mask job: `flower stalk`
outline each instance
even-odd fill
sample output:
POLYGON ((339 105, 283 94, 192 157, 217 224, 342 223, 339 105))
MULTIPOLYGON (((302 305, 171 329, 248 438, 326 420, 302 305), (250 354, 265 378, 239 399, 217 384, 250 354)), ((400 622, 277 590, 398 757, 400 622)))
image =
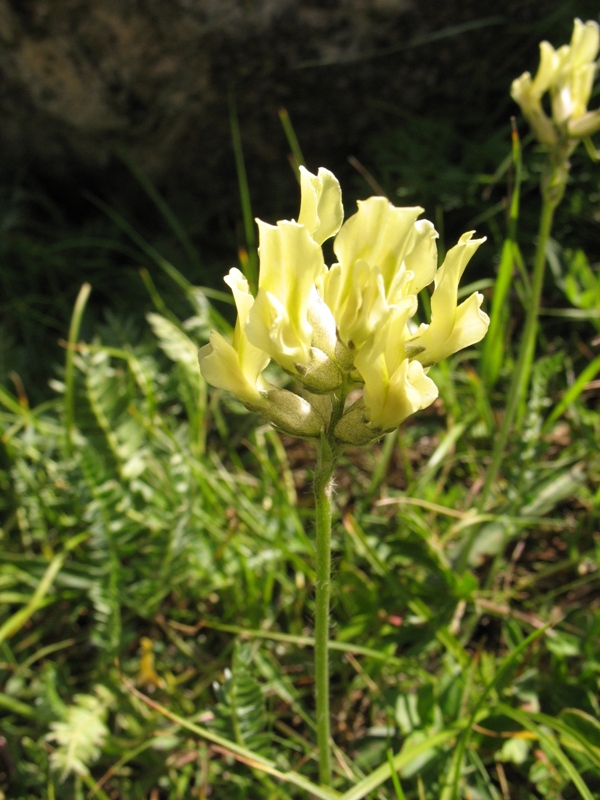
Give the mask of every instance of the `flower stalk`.
POLYGON ((331 785, 330 708, 329 693, 329 664, 328 651, 330 620, 331 578, 331 536, 333 480, 337 456, 327 440, 323 439, 318 445, 317 460, 314 478, 316 578, 315 591, 315 640, 314 661, 318 757, 320 782, 326 786, 331 785))

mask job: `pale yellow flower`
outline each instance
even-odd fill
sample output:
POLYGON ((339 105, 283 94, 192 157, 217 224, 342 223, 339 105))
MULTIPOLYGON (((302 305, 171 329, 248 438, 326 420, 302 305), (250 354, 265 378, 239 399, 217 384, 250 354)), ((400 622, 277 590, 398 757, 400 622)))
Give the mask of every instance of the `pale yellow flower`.
POLYGON ((426 376, 423 366, 419 361, 409 359, 404 343, 408 333, 408 322, 415 310, 410 298, 405 298, 404 303, 394 308, 385 323, 368 344, 356 354, 355 365, 364 380, 364 392, 365 418, 371 430, 379 433, 393 430, 410 415, 429 406, 438 397, 438 390, 434 382, 426 376))
POLYGON ((432 280, 436 267, 436 252, 435 241, 437 234, 429 221, 416 221, 423 209, 418 207, 410 208, 396 208, 383 197, 373 197, 366 201, 358 203, 358 210, 342 227, 334 242, 334 251, 339 261, 327 273, 323 281, 323 296, 337 323, 338 335, 345 346, 358 350, 386 318, 392 306, 400 299, 409 294, 414 296, 413 314, 416 309, 416 293, 432 280))
POLYGON ((245 332, 248 316, 254 302, 247 281, 238 269, 233 268, 225 280, 232 290, 238 313, 232 344, 216 331, 211 332, 209 344, 201 348, 198 355, 201 372, 205 380, 214 387, 231 392, 249 408, 265 415, 272 423, 285 432, 304 437, 318 436, 323 429, 324 421, 321 415, 303 398, 289 391, 273 387, 261 375, 271 359, 268 355, 249 341, 245 332))
POLYGON ((233 268, 224 280, 232 290, 238 314, 232 344, 217 332, 211 331, 210 343, 200 349, 198 357, 202 374, 205 380, 214 387, 229 391, 249 406, 259 408, 267 406, 264 396, 267 387, 261 375, 271 359, 266 352, 250 343, 245 332, 245 327, 254 299, 249 290, 248 282, 237 268, 233 268))
POLYGON ((399 426, 409 415, 430 405, 437 396, 437 386, 426 374, 432 364, 482 339, 490 321, 480 308, 483 296, 475 293, 458 305, 458 285, 467 263, 484 239, 474 240, 471 233, 464 234, 437 269, 436 232, 431 222, 419 219, 422 208, 398 208, 378 196, 358 203, 358 211, 342 225, 341 193, 336 178, 325 169, 314 175, 301 169, 301 208, 298 222, 282 221, 273 226, 260 221, 260 276, 256 299, 250 295, 247 282, 236 269, 226 279, 233 291, 239 314, 232 344, 213 332, 209 345, 200 351, 201 370, 208 383, 235 393, 248 407, 255 408, 281 429, 303 436, 333 435, 338 441, 364 444, 399 426), (271 387, 261 376, 270 359, 298 379, 303 389, 296 393, 271 387), (435 288, 431 299, 432 321, 417 328, 412 321, 418 307, 418 293, 433 281, 435 288), (321 244, 335 234, 333 247, 337 262, 329 269, 325 266, 321 244), (362 395, 349 409, 342 406, 351 388, 362 389, 362 395))
POLYGON ((489 324, 489 318, 480 308, 484 297, 478 293, 474 293, 458 306, 457 299, 459 282, 470 259, 486 238, 472 240, 473 232, 469 232, 462 235, 457 245, 449 250, 443 263, 434 276, 434 290, 431 300, 431 324, 421 324, 416 334, 408 339, 406 346, 409 355, 428 367, 446 358, 450 355, 481 340, 487 331, 489 324))
POLYGON ((552 147, 566 137, 575 140, 589 136, 600 129, 600 111, 588 111, 587 107, 591 97, 596 68, 596 59, 600 43, 600 28, 595 21, 583 22, 576 18, 570 44, 555 50, 546 40, 540 44, 540 64, 534 80, 528 71, 514 81, 511 88, 511 96, 519 104, 533 131, 540 142, 552 147), (543 97, 546 92, 550 93, 551 118, 544 109, 543 97))
POLYGON ((250 341, 276 361, 285 370, 295 374, 297 364, 309 365, 312 337, 312 327, 308 320, 308 309, 316 279, 326 270, 321 248, 312 238, 305 226, 289 221, 280 221, 274 226, 258 220, 260 266, 259 283, 257 296, 248 316, 246 332, 250 341))
POLYGON ((341 191, 337 178, 330 172, 324 168, 320 168, 316 176, 312 174, 302 166, 300 166, 301 194, 301 205, 298 223, 306 227, 310 235, 319 245, 339 231, 343 220, 343 211, 341 191))

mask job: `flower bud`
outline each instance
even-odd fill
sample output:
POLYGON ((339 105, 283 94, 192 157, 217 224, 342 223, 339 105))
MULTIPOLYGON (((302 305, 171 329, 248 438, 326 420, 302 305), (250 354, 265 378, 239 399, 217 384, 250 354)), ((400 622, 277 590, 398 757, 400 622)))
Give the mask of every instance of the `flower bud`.
POLYGON ((332 392, 342 384, 343 378, 341 371, 331 359, 318 348, 312 347, 310 350, 310 356, 308 366, 300 363, 295 365, 296 369, 295 376, 307 390, 316 394, 322 394, 332 392))
POLYGON ((307 400, 287 390, 275 388, 265 392, 266 406, 259 410, 275 427, 288 434, 302 438, 318 438, 325 427, 323 418, 312 406, 307 400))
POLYGON ((358 446, 363 446, 373 442, 381 438, 387 431, 374 428, 369 424, 365 416, 365 407, 364 402, 361 398, 349 408, 344 414, 335 427, 334 434, 337 440, 343 443, 358 446))

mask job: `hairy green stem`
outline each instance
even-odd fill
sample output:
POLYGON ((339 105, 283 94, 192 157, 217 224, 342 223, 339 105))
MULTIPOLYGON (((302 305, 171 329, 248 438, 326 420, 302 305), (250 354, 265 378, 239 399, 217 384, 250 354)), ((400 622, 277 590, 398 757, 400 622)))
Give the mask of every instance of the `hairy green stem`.
POLYGON ((336 461, 336 452, 324 437, 319 446, 314 481, 316 537, 316 585, 315 608, 315 676, 317 735, 320 783, 330 787, 332 774, 331 765, 329 690, 329 667, 328 656, 331 580, 331 528, 332 510, 331 505, 333 478, 336 461))
POLYGON ((534 357, 539 311, 545 271, 547 242, 550 236, 555 210, 563 196, 567 178, 569 165, 567 149, 559 148, 550 158, 547 170, 542 181, 542 206, 537 244, 533 268, 531 291, 524 329, 517 361, 513 374, 504 416, 500 430, 495 439, 491 462, 486 476, 486 480, 479 499, 480 509, 484 506, 500 469, 509 437, 517 411, 524 399, 529 383, 534 357))

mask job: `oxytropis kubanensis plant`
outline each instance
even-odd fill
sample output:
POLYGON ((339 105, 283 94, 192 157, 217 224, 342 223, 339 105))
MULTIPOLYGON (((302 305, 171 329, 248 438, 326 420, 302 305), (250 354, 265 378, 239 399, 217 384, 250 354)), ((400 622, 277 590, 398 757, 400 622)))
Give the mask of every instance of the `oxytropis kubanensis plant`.
POLYGON ((490 321, 481 309, 482 295, 475 293, 458 304, 458 284, 471 257, 483 241, 466 232, 438 268, 436 240, 438 235, 431 221, 419 220, 423 208, 397 208, 380 196, 358 203, 358 211, 344 223, 340 186, 333 173, 321 168, 316 176, 300 168, 301 204, 298 221, 280 221, 274 226, 258 220, 260 268, 256 298, 243 274, 234 267, 225 279, 232 290, 239 315, 231 343, 215 331, 199 353, 200 368, 207 383, 235 394, 248 408, 259 412, 281 431, 315 441, 317 455, 314 476, 315 514, 315 623, 314 648, 317 744, 320 782, 329 787, 332 777, 329 701, 329 615, 331 584, 331 505, 333 476, 338 456, 344 444, 365 445, 396 429, 408 416, 431 405, 439 391, 427 373, 432 365, 483 338, 490 321), (296 389, 277 388, 262 375, 271 360, 296 380, 296 389), (432 283, 431 321, 416 324, 419 292, 432 283), (332 236, 336 264, 326 267, 322 244, 332 236))

